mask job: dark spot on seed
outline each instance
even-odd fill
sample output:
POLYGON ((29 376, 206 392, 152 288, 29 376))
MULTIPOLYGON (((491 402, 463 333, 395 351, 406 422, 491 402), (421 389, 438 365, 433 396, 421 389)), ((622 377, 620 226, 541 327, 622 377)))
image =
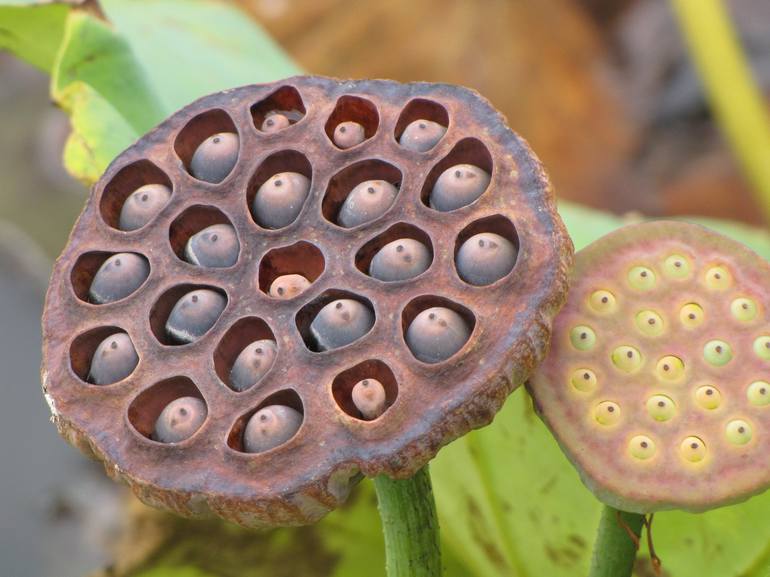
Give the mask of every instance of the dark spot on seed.
POLYGON ((339 130, 341 133, 345 133, 346 132, 346 128, 345 126, 341 126, 340 125, 339 130))
POLYGON ((193 295, 191 298, 191 300, 193 303, 197 303, 198 301, 198 297, 197 295, 193 295))
POLYGON ((747 303, 743 303, 741 306, 744 310, 748 309, 749 307, 747 303))
POLYGON ((663 401, 659 401, 658 404, 659 407, 664 407, 666 403, 663 401))
POLYGON ((215 137, 213 140, 214 145, 219 143, 221 139, 219 137, 215 137))
POLYGON ((706 395, 710 396, 714 394, 714 390, 712 389, 707 389, 706 394, 706 395))
POLYGON ((590 374, 586 372, 583 376, 584 380, 590 380, 590 374))
POLYGON ((608 298, 609 297, 605 296, 603 298, 602 296, 601 302, 605 304, 608 303, 608 298))
POLYGON ((664 364, 663 367, 664 371, 668 371, 670 368, 668 364, 664 364))
POLYGON ((633 353, 632 351, 628 351, 627 353, 627 357, 629 358, 633 358, 633 353))
POLYGON ((745 432, 745 428, 741 426, 741 427, 738 428, 738 432, 741 433, 741 434, 745 432))
POLYGON ((402 252, 404 249, 403 245, 397 245, 396 250, 398 252, 402 252))
POLYGON ((430 313, 428 316, 430 320, 435 320, 436 317, 435 313, 430 313))
POLYGON ((719 344, 715 349, 716 352, 718 353, 722 353, 722 348, 719 344))
POLYGON ((144 202, 146 202, 148 200, 149 196, 148 194, 144 194, 141 196, 141 200, 144 202))
POLYGON ((640 445, 642 448, 646 448, 648 447, 648 443, 646 441, 642 441, 640 444, 640 445))
POLYGON ((368 186, 367 191, 369 194, 374 194, 376 191, 374 187, 369 187, 368 186))
POLYGON ((420 123, 419 126, 420 129, 426 129, 426 124, 424 123, 420 123))
POLYGON ((335 308, 339 310, 340 309, 343 307, 343 303, 339 302, 338 301, 335 305, 335 308))
POLYGON ((653 325, 656 323, 656 322, 654 318, 650 318, 648 321, 648 324, 653 325))
POLYGON ((284 289, 283 287, 279 287, 277 288, 277 292, 279 295, 283 295, 284 293, 284 289))
POLYGON ((690 313, 688 316, 689 319, 694 320, 696 317, 697 316, 693 313, 690 313))
POLYGON ((694 442, 690 445, 693 450, 697 449, 699 445, 697 445, 699 444, 694 442))
POLYGON ((615 409, 614 406, 609 406, 608 408, 607 406, 607 411, 611 413, 614 412, 615 409))
POLYGON ((112 341, 110 345, 111 349, 117 349, 118 347, 118 343, 116 341, 112 341))
POLYGON ((584 332, 580 334, 580 336, 581 340, 585 340, 587 337, 587 333, 584 332))
POLYGON ((640 274, 640 276, 644 278, 647 277, 647 273, 646 271, 642 271, 640 274))
POLYGON ((721 274, 719 273, 715 273, 714 278, 718 280, 721 279, 721 274))
POLYGON ((675 267, 680 268, 682 265, 683 264, 679 261, 676 261, 674 264, 675 267))
POLYGON ((283 183, 282 184, 282 180, 278 179, 274 181, 274 183, 276 187, 281 187, 283 183))

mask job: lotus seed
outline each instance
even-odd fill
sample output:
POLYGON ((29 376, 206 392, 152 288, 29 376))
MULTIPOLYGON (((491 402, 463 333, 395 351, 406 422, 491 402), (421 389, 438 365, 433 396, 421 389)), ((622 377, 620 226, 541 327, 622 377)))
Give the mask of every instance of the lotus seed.
POLYGON ((94 276, 89 291, 89 297, 92 302, 100 304, 112 303, 128 296, 138 289, 146 280, 150 272, 149 264, 145 258, 133 253, 118 253, 106 259, 94 276))
POLYGON ((399 144, 404 148, 411 151, 420 152, 425 152, 433 148, 446 133, 446 127, 438 123, 425 119, 420 119, 414 121, 407 125, 399 139, 399 144))
POLYGON ((656 375, 662 380, 670 382, 680 381, 685 375, 685 366, 683 362, 679 357, 670 355, 660 358, 656 366, 656 375))
POLYGON ((464 242, 457 253, 456 262, 458 272, 462 279, 472 285, 483 286, 491 284, 503 278, 510 273, 515 264, 517 256, 517 249, 511 242, 499 235, 492 233, 480 233, 471 237, 464 242))
POLYGON ((419 241, 409 238, 403 238, 392 241, 381 248, 373 257, 369 267, 369 275, 379 280, 388 282, 406 280, 416 277, 428 269, 431 263, 431 254, 427 247, 419 241))
POLYGON ((753 349, 755 354, 760 358, 764 360, 770 360, 770 336, 763 335, 755 339, 753 345, 753 349))
POLYGON ((579 391, 588 393, 594 391, 596 388, 598 383, 596 374, 590 369, 581 368, 574 371, 570 381, 574 388, 579 391))
POLYGON ((291 299, 303 293, 311 284, 309 280, 300 274, 288 274, 277 277, 271 284, 269 288, 268 294, 272 297, 284 300, 291 299))
POLYGON ((595 312, 601 314, 611 314, 617 310, 617 300, 613 293, 606 290, 596 290, 589 296, 589 307, 595 312))
POLYGON ((770 384, 765 381, 755 381, 747 388, 747 396, 750 403, 756 406, 764 406, 770 403, 770 384))
POLYGON ((646 291, 653 289, 656 284, 656 276, 653 270, 647 267, 641 266, 636 266, 631 269, 628 274, 628 282, 631 287, 637 290, 646 291))
POLYGON ((234 362, 229 375, 230 386, 236 391, 244 391, 252 387, 261 380, 273 365, 277 352, 276 342, 269 339, 262 339, 251 343, 242 350, 234 362))
POLYGON ((751 321, 755 319, 757 315, 757 305, 752 299, 746 298, 738 298, 733 300, 730 307, 733 317, 737 320, 745 322, 751 321))
POLYGON ((726 427, 725 432, 728 441, 736 445, 743 445, 748 443, 752 438, 752 427, 745 421, 740 419, 736 419, 729 422, 726 427))
POLYGON ((646 310, 638 313, 635 318, 636 324, 639 331, 648 336, 660 336, 664 331, 664 325, 662 317, 654 311, 650 310, 646 310))
POLYGON ((705 316, 703 308, 699 305, 695 303, 688 303, 681 308, 680 313, 680 322, 687 328, 695 328, 699 326, 703 323, 705 316))
POLYGON ((337 217, 337 223, 346 228, 351 228, 376 219, 383 215, 393 204, 398 193, 396 186, 384 180, 370 180, 362 182, 354 187, 343 202, 337 217))
POLYGON ((596 406, 594 412, 594 417, 597 422, 602 425, 609 426, 613 425, 619 422, 621 414, 620 406, 618 404, 611 401, 603 401, 596 406))
POLYGON ((662 422, 670 420, 676 413, 676 405, 670 397, 658 394, 650 397, 646 402, 646 406, 648 413, 654 420, 662 422))
POLYGON ((439 363, 449 358, 461 350, 470 337, 471 331, 469 326, 461 316, 451 309, 444 307, 433 307, 422 311, 413 320, 406 331, 406 342, 414 356, 419 360, 426 363, 439 363))
POLYGON ((374 420, 384 413, 386 409, 386 394, 385 389, 381 382, 375 379, 367 378, 356 383, 352 390, 351 395, 352 401, 365 420, 374 420))
POLYGON ((680 445, 680 453, 685 460, 692 462, 700 462, 706 457, 707 451, 706 445, 699 437, 689 436, 682 441, 680 445))
POLYGON ((713 410, 719 407, 721 403, 721 394, 717 389, 711 386, 702 386, 697 389, 695 394, 696 402, 703 408, 709 410, 713 410))
POLYGON ((122 207, 119 217, 118 228, 124 231, 132 231, 141 228, 156 216, 167 204, 171 195, 171 191, 167 186, 160 184, 146 184, 137 189, 127 198, 122 207))
POLYGON ((228 224, 216 224, 203 229, 189 238, 185 248, 185 256, 187 261, 198 266, 217 268, 224 268, 232 266, 236 263, 240 249, 240 245, 234 227, 228 224))
POLYGON ((438 178, 431 192, 429 201, 432 208, 444 212, 451 211, 469 205, 480 197, 489 186, 490 174, 475 165, 467 164, 459 164, 446 169, 438 178))
POLYGON ((268 133, 273 133, 283 129, 291 125, 291 122, 287 114, 277 111, 275 111, 268 114, 261 125, 261 131, 268 133))
POLYGON ((629 443, 629 453, 634 457, 640 460, 647 460, 654 456, 656 451, 656 445, 652 439, 644 435, 637 435, 632 438, 629 443))
POLYGON ((218 183, 226 178, 236 164, 239 152, 239 138, 237 134, 230 132, 222 132, 211 136, 202 142, 195 151, 190 162, 190 172, 197 179, 212 183, 218 183))
POLYGON ((583 325, 579 325, 570 330, 570 339, 572 346, 581 351, 587 351, 592 349, 596 343, 596 334, 590 327, 583 325))
POLYGON ((345 121, 336 126, 333 135, 333 141, 340 149, 348 149, 361 143, 366 139, 364 127, 359 123, 352 121, 345 121))
POLYGON ((300 412, 290 407, 282 405, 271 405, 258 410, 249 420, 245 428, 243 438, 244 448, 247 453, 261 453, 277 447, 287 442, 296 435, 303 421, 303 417, 300 412))
POLYGON ((152 436, 154 440, 164 443, 177 443, 189 439, 201 426, 207 417, 207 406, 200 398, 188 396, 175 399, 163 409, 155 424, 152 436))
POLYGON ((197 340, 213 327, 227 304, 226 298, 220 293, 210 289, 198 289, 189 292, 179 299, 172 309, 165 326, 168 336, 178 343, 191 343, 197 340))
POLYGON ((261 185, 256 194, 252 204, 253 214, 257 223, 262 226, 269 229, 278 229, 289 225, 295 221, 299 215, 307 198, 310 187, 310 180, 302 174, 294 172, 285 172, 274 175, 261 185))
POLYGON ((729 344, 720 340, 711 340, 704 347, 704 359, 710 364, 716 366, 723 366, 732 360, 732 350, 729 344))
POLYGON ((375 320, 373 312, 366 306, 357 300, 349 299, 339 299, 326 304, 315 317, 310 326, 310 331, 317 344, 320 351, 327 351, 345 346, 359 339, 371 330, 375 320))
POLYGON ((705 284, 709 289, 721 291, 730 287, 732 283, 732 277, 728 269, 723 266, 715 266, 708 269, 705 276, 705 284))
POLYGON ((123 380, 133 372, 139 362, 139 358, 130 337, 125 333, 116 333, 104 339, 97 347, 92 358, 87 381, 97 385, 107 385, 123 380))
POLYGON ((642 366, 642 356, 639 350, 633 347, 624 345, 618 347, 612 352, 611 357, 612 362, 618 369, 629 373, 636 372, 642 366))
POLYGON ((685 279, 689 277, 691 271, 691 267, 688 258, 678 254, 673 254, 665 259, 663 266, 663 271, 666 276, 675 279, 685 279))

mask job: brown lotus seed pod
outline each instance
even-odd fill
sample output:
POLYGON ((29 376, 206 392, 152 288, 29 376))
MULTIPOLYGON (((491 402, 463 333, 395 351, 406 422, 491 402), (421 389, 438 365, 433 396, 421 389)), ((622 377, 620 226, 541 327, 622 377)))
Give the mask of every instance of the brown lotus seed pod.
POLYGON ((277 348, 274 341, 267 339, 262 339, 249 344, 237 357, 230 372, 230 387, 237 391, 245 391, 259 382, 272 367, 277 353, 277 348))
POLYGON ((419 275, 428 269, 431 263, 431 254, 427 247, 419 241, 409 238, 402 238, 388 243, 379 250, 372 259, 369 269, 369 275, 385 282, 407 280, 419 275))
POLYGON ((577 256, 569 302, 556 318, 549 356, 530 380, 529 388, 539 412, 586 483, 599 499, 617 509, 640 513, 676 508, 698 512, 746 499, 770 486, 770 458, 763 449, 770 434, 770 385, 766 384, 770 349, 770 302, 766 288, 770 282, 770 264, 742 245, 702 227, 681 222, 653 222, 620 228, 582 250, 577 256))
POLYGON ((458 272, 461 278, 471 284, 479 286, 489 285, 503 278, 510 273, 516 262, 517 252, 516 248, 510 241, 499 235, 492 233, 480 233, 471 237, 463 243, 457 254, 456 263, 458 272))
POLYGON ((192 343, 209 331, 219 318, 226 305, 226 299, 218 292, 208 289, 198 289, 188 293, 178 300, 171 311, 165 326, 168 336, 178 343, 192 343))
POLYGON ((306 291, 311 284, 309 280, 300 274, 290 274, 277 277, 271 284, 268 292, 271 297, 282 299, 292 299, 306 291))
POLYGON ((465 320, 453 310, 443 307, 432 307, 419 313, 409 326, 406 335, 406 342, 413 354, 420 360, 426 363, 439 363, 449 358, 459 351, 469 339, 471 331, 465 320))
POLYGON ((444 212, 455 210, 471 204, 479 198, 489 186, 490 176, 487 172, 476 166, 469 164, 459 164, 446 169, 439 177, 435 184, 430 196, 430 206, 435 209, 444 212))
POLYGON ((178 443, 190 438, 201 426, 207 417, 207 409, 205 404, 200 398, 188 396, 175 399, 162 410, 155 424, 152 436, 154 440, 163 443, 178 443))
POLYGON ((251 453, 261 453, 275 448, 287 442, 296 435, 302 424, 303 420, 302 414, 290 407, 281 405, 273 405, 262 408, 249 419, 244 432, 243 441, 246 452, 251 453))
POLYGON ((185 254, 186 260, 195 265, 205 267, 224 268, 233 266, 236 262, 239 254, 240 246, 235 230, 230 224, 216 224, 208 227, 191 236, 185 248, 185 254))
POLYGON ((202 142, 195 151, 190 162, 190 172, 197 179, 212 183, 218 183, 222 181, 230 174, 238 159, 240 143, 238 135, 231 132, 222 132, 211 136, 202 142))
POLYGON ((95 274, 89 289, 89 297, 93 303, 104 304, 111 303, 125 298, 137 290, 147 279, 150 273, 149 264, 145 258, 133 253, 119 253, 107 258, 95 274))
POLYGON ((259 188, 253 202, 253 214, 258 224, 270 229, 279 229, 287 226, 295 221, 300 213, 307 197, 310 186, 310 179, 299 173, 293 172, 277 173, 269 179, 259 188))
POLYGON ((352 401, 365 420, 374 420, 383 414, 387 407, 386 393, 384 387, 379 380, 369 378, 360 381, 354 385, 351 394, 352 401))
POLYGON ((351 228, 376 219, 383 215, 393 205, 399 190, 391 183, 381 180, 364 181, 355 187, 354 187, 343 203, 338 216, 338 224, 346 228, 351 228))
POLYGON ((167 186, 160 184, 147 184, 140 187, 125 200, 120 212, 118 226, 119 230, 128 231, 137 230, 145 225, 157 215, 167 204, 171 195, 171 191, 167 186))
POLYGON ((126 378, 133 372, 139 361, 139 357, 129 336, 125 333, 116 333, 104 339, 95 350, 90 366, 88 377, 89 382, 99 385, 113 384, 126 378))
POLYGON ((366 139, 364 127, 359 123, 352 121, 347 121, 339 124, 335 127, 333 135, 333 141, 340 149, 348 149, 361 143, 366 139))
POLYGON ((399 144, 404 148, 411 151, 420 152, 426 152, 436 146, 445 134, 448 128, 438 123, 424 119, 418 119, 407 125, 400 137, 399 144))
MULTIPOLYGON (((216 515, 243 525, 262 527, 308 524, 341 505, 361 476, 410 477, 433 458, 440 447, 491 421, 509 393, 524 381, 546 353, 552 318, 565 300, 573 251, 541 163, 484 98, 465 88, 427 83, 404 84, 380 80, 348 81, 302 76, 268 84, 245 86, 206 96, 176 112, 118 156, 94 186, 52 275, 44 316, 43 386, 58 430, 67 440, 97 458, 145 502, 187 516, 216 515), (454 257, 466 238, 493 231, 520 249, 514 269, 498 282, 474 287, 459 276, 454 257), (417 358, 406 341, 408 329, 422 312, 439 307, 461 316, 467 334, 447 361, 430 364, 417 358), (143 254, 151 269, 142 287, 109 306, 89 303, 88 289, 105 254, 143 254), (429 208, 430 191, 448 166, 476 165, 492 176, 486 191, 465 209, 444 213, 429 208), (115 333, 129 334, 140 360, 128 377, 105 387, 87 383, 98 344, 115 333), (192 266, 184 261, 187 242, 209 226, 232 225, 241 250, 230 267, 192 266), (349 229, 338 225, 338 215, 355 186, 368 181, 391 183, 399 193, 375 219, 349 229), (187 396, 204 401, 208 416, 195 433, 182 442, 159 443, 154 434, 155 424, 168 403, 187 396), (219 187, 193 176, 190 159, 202 143, 221 133, 238 134, 234 166, 219 187), (173 191, 162 210, 131 234, 118 231, 120 208, 139 187, 160 182, 173 191), (364 380, 382 383, 387 409, 377 418, 365 419, 353 398, 354 385, 364 380), (276 425, 244 434, 254 415, 269 407, 290 407, 287 434, 275 434, 276 425), (413 272, 394 261, 395 277, 385 276, 391 243, 401 240, 407 255, 413 240, 422 244, 413 272), (347 120, 364 126, 367 139, 347 151, 334 144, 334 129, 347 120), (427 154, 409 149, 409 136, 421 119, 439 122, 427 154), (309 282, 295 299, 275 296, 288 275, 299 275, 309 282), (290 126, 269 133, 264 121, 284 115, 290 126)), ((725 296, 737 280, 716 269, 710 274, 725 296)), ((759 377, 745 384, 742 398, 762 399, 761 385, 748 389, 759 377)), ((735 438, 746 439, 746 425, 730 425, 735 438)), ((751 304, 737 301, 736 314, 750 316, 751 304)), ((599 334, 586 329, 583 343, 598 342, 599 334)), ((717 333, 710 340, 725 340, 737 356, 736 343, 717 333)), ((601 386, 598 372, 581 387, 601 386)), ((724 394, 716 412, 732 405, 724 394)), ((713 404, 714 395, 702 394, 703 404, 713 404)), ((750 415, 733 418, 754 425, 750 415)), ((716 379, 698 386, 721 387, 716 379)), ((270 409, 267 421, 280 422, 270 409)))

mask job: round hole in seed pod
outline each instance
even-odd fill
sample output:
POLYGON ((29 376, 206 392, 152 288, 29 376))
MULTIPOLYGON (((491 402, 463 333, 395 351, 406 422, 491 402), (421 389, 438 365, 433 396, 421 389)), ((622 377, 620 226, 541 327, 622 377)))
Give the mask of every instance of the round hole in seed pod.
POLYGON ((214 287, 202 285, 182 284, 173 287, 165 291, 153 305, 150 311, 150 326, 153 334, 160 343, 166 345, 179 345, 186 344, 196 341, 211 329, 219 318, 227 303, 227 297, 221 289, 214 287))
POLYGON ((69 351, 71 368, 81 381, 99 385, 108 385, 124 380, 132 374, 139 362, 139 358, 133 343, 125 330, 112 326, 92 329, 77 336, 72 343, 69 351))
POLYGON ((350 345, 362 338, 373 328, 376 319, 373 306, 367 298, 348 291, 333 289, 329 289, 301 308, 295 316, 295 322, 307 348, 314 352, 324 352, 350 345))
POLYGON ((431 169, 424 182, 421 192, 421 199, 426 206, 442 212, 457 210, 481 201, 491 188, 490 181, 494 165, 492 157, 485 144, 475 138, 464 138, 457 143, 450 152, 431 169))
POLYGON ((394 404, 398 395, 398 385, 395 375, 387 363, 376 359, 369 359, 339 373, 332 382, 332 394, 339 408, 349 416, 357 420, 371 421, 380 417, 394 404))
POLYGON ((449 124, 449 118, 446 108, 434 101, 423 98, 417 98, 408 102, 402 111, 396 124, 394 134, 396 141, 407 150, 415 152, 426 152, 434 148, 444 135, 449 124))
POLYGON ((306 112, 302 97, 297 89, 292 86, 282 86, 250 107, 253 124, 260 132, 269 134, 278 132, 301 121, 304 117, 306 112))
POLYGON ((258 226, 270 230, 282 229, 297 221, 307 202, 313 182, 313 168, 305 155, 295 150, 282 150, 271 154, 263 160, 250 179, 246 188, 246 201, 253 219, 258 226))
POLYGON ((306 241, 299 241, 290 245, 271 249, 262 258, 259 265, 258 282, 259 289, 273 298, 284 300, 296 297, 301 294, 321 276, 325 269, 325 259, 323 254, 317 246, 306 241))
POLYGON ((443 362, 465 349, 475 328, 476 318, 470 309, 450 299, 434 295, 426 295, 414 299, 405 306, 402 312, 402 330, 405 343, 416 359, 424 363, 434 364, 443 362))
POLYGON ((202 113, 191 119, 179 133, 174 144, 174 150, 184 165, 187 171, 196 179, 215 184, 222 182, 230 173, 237 162, 239 154, 240 142, 236 126, 229 114, 219 108, 202 113))
POLYGON ((354 147, 375 135, 379 124, 379 116, 376 106, 369 100, 360 97, 349 95, 344 95, 338 99, 334 108, 325 125, 325 131, 329 139, 339 148, 344 150, 354 147))
POLYGON ((234 265, 238 258, 240 250, 240 243, 236 232, 229 218, 218 209, 211 206, 199 205, 193 205, 185 210, 174 219, 169 228, 169 240, 172 250, 180 259, 196 266, 211 268, 226 268, 234 265))
POLYGON ((272 368, 278 353, 278 348, 275 336, 268 324, 260 318, 251 316, 239 319, 227 330, 214 351, 214 365, 216 373, 220 380, 230 388, 238 392, 246 390, 258 384, 272 368))
POLYGON ((110 227, 128 232, 137 230, 143 227, 156 217, 167 205, 173 191, 173 185, 167 174, 149 160, 143 159, 126 165, 117 172, 104 187, 99 203, 99 209, 103 220, 110 227))
POLYGON ((304 421, 305 413, 302 401, 294 390, 285 389, 271 395, 260 403, 257 407, 240 416, 236 421, 228 434, 227 443, 230 448, 239 452, 257 454, 284 447, 298 435, 304 421))
POLYGON ((191 438, 202 426, 208 413, 205 400, 192 380, 184 376, 174 376, 156 383, 139 393, 130 403, 128 409, 128 420, 136 431, 146 438, 162 443, 179 443, 191 438))

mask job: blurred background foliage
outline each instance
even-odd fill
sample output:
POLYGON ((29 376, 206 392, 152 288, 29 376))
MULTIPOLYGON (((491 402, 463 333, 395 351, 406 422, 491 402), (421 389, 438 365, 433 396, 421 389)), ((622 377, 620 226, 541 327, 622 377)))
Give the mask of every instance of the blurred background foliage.
MULTIPOLYGON (((578 248, 625 222, 649 216, 689 216, 747 243, 770 258, 770 236, 759 227, 763 213, 716 123, 666 0, 479 0, 472 2, 437 0, 239 0, 114 0, 50 3, 0 0, 0 70, 0 175, 0 368, 0 449, 4 463, 0 483, 0 564, 10 577, 69 577, 93 572, 104 577, 232 577, 307 575, 351 576, 384 574, 382 542, 373 492, 367 480, 356 489, 348 505, 313 527, 256 533, 217 521, 188 521, 147 509, 108 481, 97 468, 58 441, 39 392, 39 318, 47 268, 62 246, 91 184, 116 154, 171 112, 206 93, 242 84, 273 80, 303 71, 342 77, 371 77, 452 82, 475 87, 507 115, 510 125, 528 139, 550 172, 560 197, 562 213, 578 248)), ((432 465, 448 576, 572 576, 586 573, 599 508, 533 412, 523 389, 513 395, 493 424, 446 447, 432 465)), ((761 577, 770 563, 770 494, 700 516, 671 512, 656 515, 654 537, 667 576, 761 577)), ((737 0, 727 3, 759 87, 770 97, 770 5, 764 0, 737 0)), ((637 577, 653 575, 646 550, 641 551, 637 577)))

